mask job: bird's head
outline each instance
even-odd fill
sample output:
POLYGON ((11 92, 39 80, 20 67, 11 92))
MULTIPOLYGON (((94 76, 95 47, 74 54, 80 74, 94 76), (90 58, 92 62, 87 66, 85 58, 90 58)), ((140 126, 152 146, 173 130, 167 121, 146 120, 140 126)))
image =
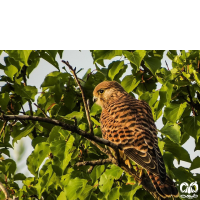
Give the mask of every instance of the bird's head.
POLYGON ((121 85, 115 81, 104 81, 100 83, 95 87, 95 88, 93 92, 93 101, 95 102, 103 108, 108 103, 119 98, 122 93, 125 93, 125 91, 121 85))

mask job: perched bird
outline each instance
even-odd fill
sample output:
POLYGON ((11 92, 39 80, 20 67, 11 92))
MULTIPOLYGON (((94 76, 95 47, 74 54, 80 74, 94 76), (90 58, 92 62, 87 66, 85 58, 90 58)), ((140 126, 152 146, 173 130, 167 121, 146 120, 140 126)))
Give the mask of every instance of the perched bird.
POLYGON ((177 197, 178 195, 178 191, 173 181, 167 176, 165 166, 163 160, 162 155, 158 146, 157 130, 154 122, 152 114, 151 109, 148 104, 144 101, 136 99, 126 92, 120 84, 114 81, 103 81, 96 86, 93 92, 93 99, 96 103, 102 107, 102 111, 100 119, 101 127, 103 138, 108 140, 118 145, 125 155, 127 157, 146 170, 151 180, 159 195, 163 198, 172 197, 170 196, 177 197))

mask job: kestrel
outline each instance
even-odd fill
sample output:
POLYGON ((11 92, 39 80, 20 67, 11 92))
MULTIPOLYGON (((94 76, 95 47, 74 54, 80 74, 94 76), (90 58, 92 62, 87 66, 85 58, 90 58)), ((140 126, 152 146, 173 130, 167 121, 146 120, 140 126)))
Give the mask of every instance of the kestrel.
POLYGON ((93 94, 95 102, 102 107, 102 111, 100 119, 101 127, 103 138, 108 140, 120 146, 123 152, 127 157, 146 170, 154 186, 161 197, 163 198, 172 197, 170 196, 177 197, 178 195, 178 191, 173 181, 167 176, 165 167, 161 152, 158 146, 157 130, 153 118, 150 106, 144 101, 136 99, 127 93, 120 84, 114 81, 103 81, 95 87, 93 94))

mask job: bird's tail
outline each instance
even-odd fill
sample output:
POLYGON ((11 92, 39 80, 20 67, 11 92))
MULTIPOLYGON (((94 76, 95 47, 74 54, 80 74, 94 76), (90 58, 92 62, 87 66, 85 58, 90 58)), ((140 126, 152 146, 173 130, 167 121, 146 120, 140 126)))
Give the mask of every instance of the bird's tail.
POLYGON ((162 181, 160 179, 159 175, 152 174, 151 172, 147 171, 148 174, 154 186, 161 197, 164 198, 164 199, 172 196, 173 197, 178 197, 179 195, 178 191, 173 181, 167 176, 166 175, 166 179, 164 183, 162 183, 162 181))

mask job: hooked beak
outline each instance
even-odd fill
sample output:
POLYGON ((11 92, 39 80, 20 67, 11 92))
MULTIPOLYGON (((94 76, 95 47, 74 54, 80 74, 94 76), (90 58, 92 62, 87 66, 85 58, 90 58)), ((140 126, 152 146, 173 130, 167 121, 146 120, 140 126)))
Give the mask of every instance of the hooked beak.
POLYGON ((98 98, 94 96, 93 98, 93 102, 95 102, 99 99, 98 98))

